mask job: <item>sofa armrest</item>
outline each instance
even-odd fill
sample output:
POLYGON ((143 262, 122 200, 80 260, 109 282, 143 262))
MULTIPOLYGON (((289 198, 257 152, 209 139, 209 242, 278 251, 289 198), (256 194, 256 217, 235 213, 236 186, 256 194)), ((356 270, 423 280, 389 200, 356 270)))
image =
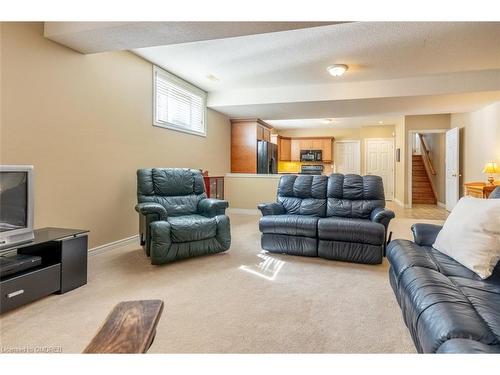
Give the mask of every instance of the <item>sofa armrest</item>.
POLYGON ((273 202, 275 203, 263 203, 258 205, 258 208, 261 212, 263 216, 274 215, 282 215, 286 213, 286 211, 284 207, 281 203, 273 202))
POLYGON ((383 208, 377 208, 372 211, 370 219, 374 222, 381 223, 386 229, 387 230, 390 220, 391 220, 395 217, 395 213, 391 210, 390 210, 383 208))
POLYGON ((161 204, 152 202, 149 202, 145 203, 140 203, 135 206, 135 210, 140 214, 145 215, 155 214, 158 215, 158 219, 161 220, 165 220, 167 217, 167 212, 166 210, 161 204))
POLYGON ((225 215, 225 210, 229 205, 227 201, 223 200, 213 199, 207 198, 199 201, 198 206, 198 212, 202 215, 208 217, 214 217, 218 215, 225 215))
POLYGON ((420 246, 432 246, 434 243, 437 236, 442 227, 443 226, 431 224, 418 223, 412 225, 411 229, 413 233, 415 243, 420 246))

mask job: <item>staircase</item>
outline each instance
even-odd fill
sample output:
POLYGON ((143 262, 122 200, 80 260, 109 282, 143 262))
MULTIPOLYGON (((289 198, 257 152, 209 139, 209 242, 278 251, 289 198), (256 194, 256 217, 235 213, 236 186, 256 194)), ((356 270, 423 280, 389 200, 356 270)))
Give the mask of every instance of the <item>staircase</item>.
POLYGON ((427 173, 425 167, 424 162, 421 155, 413 155, 412 160, 412 204, 437 204, 435 196, 427 173))

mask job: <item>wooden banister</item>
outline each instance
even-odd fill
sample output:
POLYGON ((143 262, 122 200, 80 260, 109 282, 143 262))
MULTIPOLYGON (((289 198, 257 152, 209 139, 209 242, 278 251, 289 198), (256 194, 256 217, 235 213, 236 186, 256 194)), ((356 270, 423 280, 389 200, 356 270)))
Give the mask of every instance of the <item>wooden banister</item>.
POLYGON ((436 172, 431 159, 430 156, 430 152, 423 136, 421 133, 418 133, 419 138, 422 151, 422 155, 424 162, 425 165, 426 163, 426 169, 429 168, 429 173, 436 176, 436 172))
POLYGON ((437 202, 438 199, 436 187, 431 175, 437 175, 433 165, 432 161, 430 157, 430 152, 423 136, 420 132, 418 135, 420 142, 421 150, 421 154, 426 173, 434 196, 437 202))

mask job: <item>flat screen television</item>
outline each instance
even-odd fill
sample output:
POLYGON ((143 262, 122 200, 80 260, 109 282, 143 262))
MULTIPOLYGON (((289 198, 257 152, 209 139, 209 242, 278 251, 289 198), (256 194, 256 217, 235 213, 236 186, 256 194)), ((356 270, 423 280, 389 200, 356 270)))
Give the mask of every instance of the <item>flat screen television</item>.
POLYGON ((33 227, 34 219, 34 179, 33 166, 23 165, 0 165, 0 249, 12 248, 21 243, 32 241, 34 237, 33 227))

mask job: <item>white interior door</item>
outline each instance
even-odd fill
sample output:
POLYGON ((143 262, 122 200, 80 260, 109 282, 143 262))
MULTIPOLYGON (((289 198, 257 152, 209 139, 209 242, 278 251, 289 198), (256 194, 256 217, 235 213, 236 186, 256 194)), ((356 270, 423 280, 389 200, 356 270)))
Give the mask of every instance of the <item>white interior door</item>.
POLYGON ((390 200, 394 199, 394 143, 393 139, 365 139, 365 173, 369 175, 377 175, 383 178, 384 190, 386 199, 390 200))
POLYGON ((445 160, 446 166, 446 209, 450 212, 459 200, 459 176, 460 178, 459 169, 459 128, 454 128, 446 132, 446 156, 445 160))
POLYGON ((360 161, 360 141, 342 141, 340 142, 335 142, 335 165, 337 173, 348 174, 361 174, 360 161))

